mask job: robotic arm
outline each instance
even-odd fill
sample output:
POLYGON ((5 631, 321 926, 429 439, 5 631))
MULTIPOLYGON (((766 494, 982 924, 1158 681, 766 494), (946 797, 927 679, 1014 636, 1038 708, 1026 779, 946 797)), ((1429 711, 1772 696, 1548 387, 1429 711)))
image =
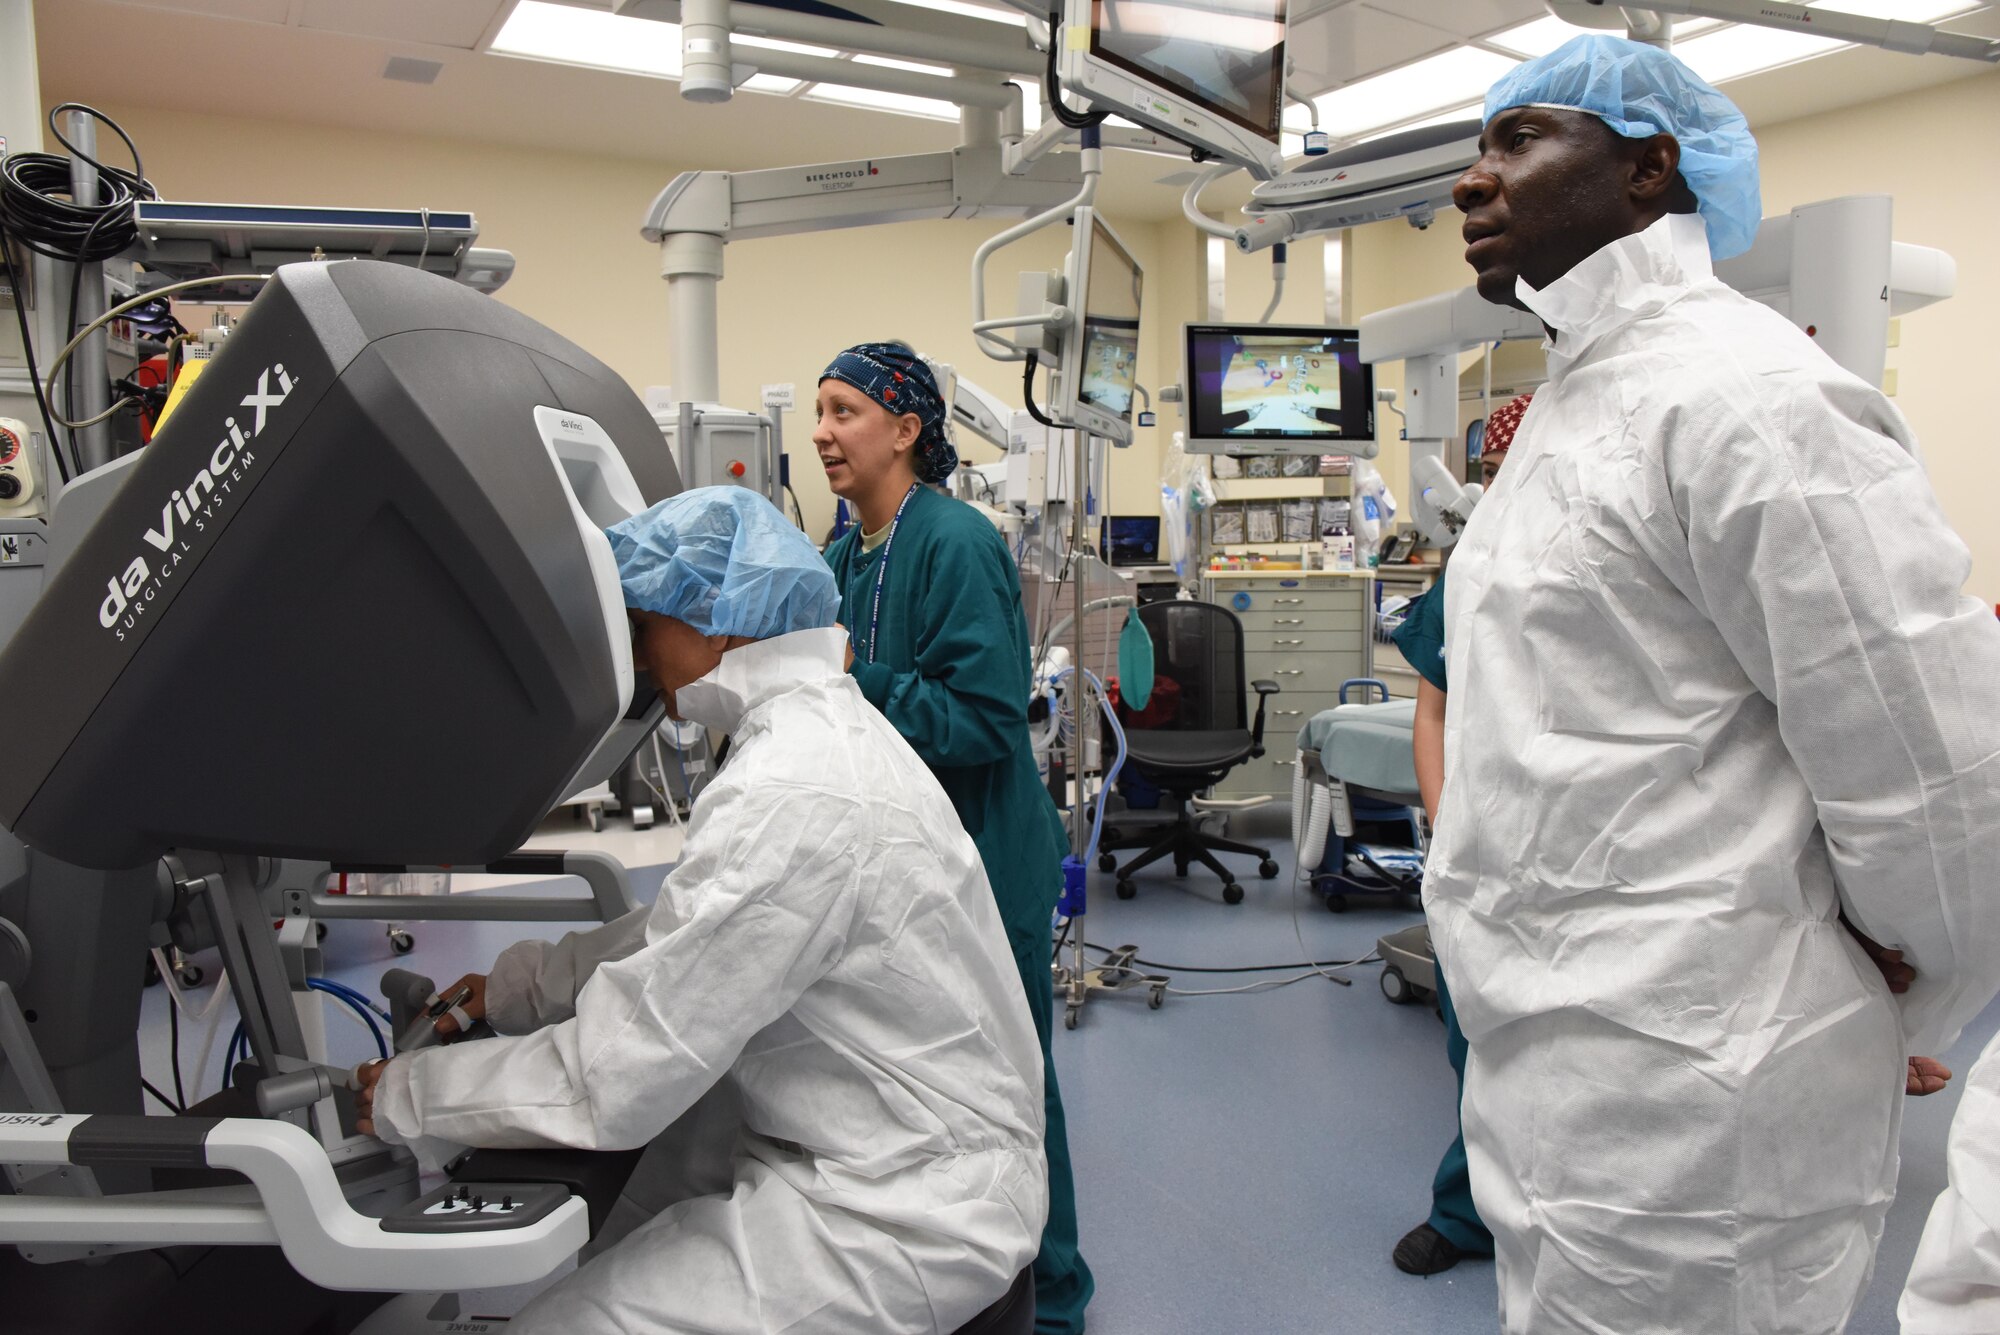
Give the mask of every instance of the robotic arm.
POLYGON ((1448 547, 1456 541, 1483 494, 1483 487, 1479 484, 1461 485, 1441 460, 1432 455, 1422 455, 1411 462, 1411 474, 1416 496, 1414 518, 1420 530, 1431 544, 1440 548, 1448 547))

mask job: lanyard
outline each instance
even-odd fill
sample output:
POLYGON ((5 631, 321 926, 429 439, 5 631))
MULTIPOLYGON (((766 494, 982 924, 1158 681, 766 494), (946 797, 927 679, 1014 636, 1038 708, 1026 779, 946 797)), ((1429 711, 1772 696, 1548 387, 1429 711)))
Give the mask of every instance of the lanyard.
POLYGON ((879 623, 881 597, 892 553, 894 540, 906 507, 919 489, 920 484, 913 484, 899 504, 884 545, 873 592, 868 643, 865 661, 873 664, 876 658, 876 645, 879 623))

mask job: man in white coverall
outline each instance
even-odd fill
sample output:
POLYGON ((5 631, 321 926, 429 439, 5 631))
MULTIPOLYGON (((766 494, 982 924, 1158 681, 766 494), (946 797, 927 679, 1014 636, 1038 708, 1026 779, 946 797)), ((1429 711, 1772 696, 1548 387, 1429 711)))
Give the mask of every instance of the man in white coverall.
POLYGON ((733 751, 692 810, 683 854, 652 907, 558 943, 524 942, 504 952, 463 1010, 509 1036, 416 1052, 362 1068, 364 1127, 385 1139, 502 1147, 632 1148, 715 1125, 717 1104, 731 1112, 716 1162, 686 1150, 667 1178, 692 1184, 633 1211, 631 1189, 612 1222, 637 1228, 529 1304, 509 1329, 525 1333, 758 1332, 948 1335, 1000 1298, 1035 1254, 1046 1210, 1040 1050, 978 852, 934 777, 845 674, 834 580, 814 547, 767 502, 742 488, 717 486, 679 495, 610 530, 641 661, 668 697, 672 714, 729 734, 733 751))
POLYGON ((1502 1323, 1507 1332, 1705 1335, 1840 1331, 1862 1293, 1894 1185, 1907 1053, 1940 1051, 2000 986, 2000 629, 1962 589, 1970 556, 1945 523, 1902 418, 1877 390, 1840 369, 1789 322, 1715 280, 1710 261, 1748 249, 1760 217, 1755 145, 1737 109, 1663 50, 1590 35, 1515 69, 1489 92, 1480 158, 1455 187, 1481 295, 1533 311, 1549 329, 1548 377, 1521 424, 1507 466, 1460 541, 1447 596, 1446 781, 1424 890, 1434 938, 1470 1048, 1462 1110, 1474 1200, 1495 1236, 1502 1323))

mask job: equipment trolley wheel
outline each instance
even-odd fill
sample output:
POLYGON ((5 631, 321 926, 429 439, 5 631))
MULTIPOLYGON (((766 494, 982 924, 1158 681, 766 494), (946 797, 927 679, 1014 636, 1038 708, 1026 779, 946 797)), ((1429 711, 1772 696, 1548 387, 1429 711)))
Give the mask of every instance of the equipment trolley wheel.
POLYGON ((1163 1005, 1166 990, 1164 985, 1156 985, 1149 992, 1148 1003, 1149 1009, 1159 1009, 1163 1005))
POLYGON ((1387 1000, 1396 1005, 1407 1005, 1416 1001, 1416 990, 1396 965, 1385 965, 1380 978, 1380 987, 1387 1000))
POLYGON ((414 949, 415 941, 412 934, 404 930, 393 930, 388 935, 390 944, 393 952, 398 955, 406 955, 414 949))
POLYGON ((1066 1029, 1073 1030, 1078 1026, 1080 1014, 1080 1007, 1068 1007, 1065 1012, 1064 1024, 1066 1029))
POLYGON ((1224 902, 1231 905, 1240 904, 1246 895, 1244 889, 1239 883, 1231 882, 1223 887, 1223 896, 1224 902))
POLYGON ((1348 907, 1348 901, 1344 894, 1334 892, 1326 895, 1326 906, 1329 911, 1335 913, 1344 913, 1348 907))

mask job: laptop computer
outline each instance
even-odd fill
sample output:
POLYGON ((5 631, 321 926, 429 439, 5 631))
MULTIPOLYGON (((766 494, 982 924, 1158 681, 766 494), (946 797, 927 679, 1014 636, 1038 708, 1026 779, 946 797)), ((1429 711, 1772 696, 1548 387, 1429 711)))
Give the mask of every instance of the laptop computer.
POLYGON ((1112 515, 1103 520, 1102 548, 1110 564, 1115 567, 1140 567, 1161 565, 1160 540, 1161 519, 1157 516, 1122 516, 1112 515))

